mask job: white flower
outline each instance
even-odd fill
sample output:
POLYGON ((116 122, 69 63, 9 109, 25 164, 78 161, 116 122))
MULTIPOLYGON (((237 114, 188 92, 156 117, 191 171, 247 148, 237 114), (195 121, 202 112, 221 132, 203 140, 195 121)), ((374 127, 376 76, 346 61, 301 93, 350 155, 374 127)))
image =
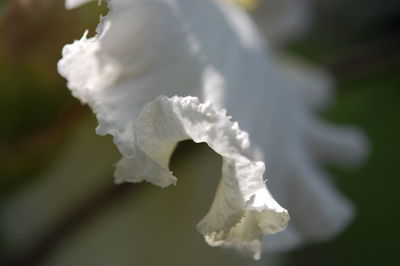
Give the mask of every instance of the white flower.
MULTIPOLYGON (((344 130, 320 123, 309 111, 320 103, 319 97, 308 99, 309 87, 320 77, 304 80, 286 70, 266 53, 262 39, 247 15, 240 9, 224 0, 115 0, 110 2, 110 12, 99 25, 96 36, 88 39, 85 34, 82 39, 64 47, 63 56, 58 65, 60 74, 67 78, 72 94, 92 108, 99 122, 97 134, 111 134, 123 157, 117 165, 115 176, 117 182, 139 182, 144 180, 163 187, 174 184, 176 179, 168 169, 168 161, 177 143, 189 138, 197 142, 205 142, 223 158, 222 178, 213 204, 208 214, 197 226, 209 244, 231 246, 251 253, 256 259, 260 256, 262 235, 276 233, 284 229, 289 218, 285 209, 278 205, 266 188, 263 180, 264 164, 258 160, 266 159, 269 179, 268 183, 273 185, 275 195, 295 212, 294 224, 286 234, 278 234, 268 242, 275 249, 293 246, 308 238, 323 238, 339 230, 352 214, 346 201, 323 180, 316 164, 317 157, 355 159, 362 157, 364 145, 359 133, 351 129, 344 130), (245 131, 240 130, 237 123, 232 123, 222 108, 226 108, 245 131), (251 146, 246 131, 251 135, 251 146)), ((72 0, 68 6, 76 6, 72 0)))

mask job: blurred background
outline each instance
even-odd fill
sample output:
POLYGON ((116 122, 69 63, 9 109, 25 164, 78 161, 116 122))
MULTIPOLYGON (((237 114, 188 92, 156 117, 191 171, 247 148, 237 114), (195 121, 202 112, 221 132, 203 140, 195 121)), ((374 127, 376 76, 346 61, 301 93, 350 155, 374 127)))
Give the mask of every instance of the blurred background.
MULTIPOLYGON (((220 158, 205 146, 186 142, 179 145, 172 159, 171 168, 182 181, 178 186, 163 191, 146 184, 117 186, 113 184, 112 164, 120 159, 110 137, 96 136, 94 130, 97 124, 90 110, 71 96, 56 68, 63 45, 79 38, 87 28, 93 33, 100 14, 107 14, 105 4, 91 3, 75 10, 66 11, 62 0, 2 0, 0 4, 0 239, 0 265, 190 265, 195 256, 203 257, 205 265, 221 265, 218 261, 224 256, 224 264, 231 260, 242 265, 251 265, 251 261, 229 251, 208 247, 194 227, 210 205, 218 180, 212 176, 219 174, 220 158), (195 196, 203 199, 195 208, 186 200, 196 194, 189 187, 202 186, 201 179, 204 175, 216 179, 210 194, 195 196), (184 237, 196 239, 195 250, 185 250, 185 240, 176 237, 173 226, 186 233, 184 237), (131 255, 147 264, 133 264, 131 255), (184 213, 183 218, 177 218, 175 212, 184 213), (159 250, 169 255, 156 256, 159 250)), ((326 243, 310 245, 285 254, 271 255, 271 262, 258 261, 258 265, 400 265, 397 252, 399 235, 397 215, 399 199, 399 182, 400 165, 398 151, 400 140, 400 1, 348 0, 309 0, 301 13, 303 24, 291 23, 281 30, 291 31, 290 38, 279 37, 280 32, 272 32, 274 50, 323 67, 331 71, 336 83, 336 97, 328 109, 320 115, 326 119, 341 124, 353 124, 362 128, 370 139, 371 151, 368 160, 356 171, 327 166, 340 190, 354 202, 357 212, 355 220, 341 235, 326 243)), ((266 16, 275 14, 272 3, 267 13, 249 1, 239 1, 255 17, 262 28, 266 16)), ((290 21, 297 13, 285 12, 284 20, 290 21)), ((296 1, 285 1, 292 5, 296 1)))

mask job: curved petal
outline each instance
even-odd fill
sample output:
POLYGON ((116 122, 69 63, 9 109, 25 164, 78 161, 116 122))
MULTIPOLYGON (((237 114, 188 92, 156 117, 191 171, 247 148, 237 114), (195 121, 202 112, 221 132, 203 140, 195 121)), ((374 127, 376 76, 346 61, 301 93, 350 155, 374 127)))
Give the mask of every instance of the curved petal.
POLYGON ((222 178, 210 211, 198 225, 198 229, 211 245, 221 245, 234 246, 241 250, 250 252, 255 258, 259 258, 261 253, 262 235, 267 234, 274 234, 284 229, 289 219, 287 211, 277 204, 266 188, 263 180, 264 166, 263 162, 253 162, 245 150, 249 148, 249 142, 247 134, 239 129, 237 123, 232 123, 223 111, 215 111, 210 104, 201 104, 197 98, 191 97, 177 97, 169 98, 161 96, 145 105, 135 123, 134 132, 136 139, 135 153, 131 157, 122 159, 117 165, 115 176, 119 182, 124 181, 139 182, 145 180, 159 186, 164 187, 175 183, 176 179, 168 169, 168 162, 175 146, 179 141, 190 139, 197 143, 205 142, 216 152, 222 156, 223 160, 222 178))

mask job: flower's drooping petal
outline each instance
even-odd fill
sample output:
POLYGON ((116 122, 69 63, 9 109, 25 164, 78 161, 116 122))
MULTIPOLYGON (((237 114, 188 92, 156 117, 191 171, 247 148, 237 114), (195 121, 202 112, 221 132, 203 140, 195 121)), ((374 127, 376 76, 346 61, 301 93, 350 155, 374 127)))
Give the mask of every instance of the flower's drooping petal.
POLYGON ((117 165, 115 176, 119 182, 124 181, 138 182, 145 180, 154 184, 164 187, 175 183, 176 179, 168 169, 168 162, 175 145, 180 141, 191 138, 195 143, 205 142, 216 152, 222 156, 223 160, 222 178, 210 211, 197 227, 211 245, 221 245, 234 246, 241 250, 250 252, 255 258, 260 258, 262 239, 263 234, 275 234, 285 228, 289 218, 286 210, 277 204, 266 188, 263 179, 264 163, 252 161, 246 151, 249 147, 249 142, 247 134, 239 129, 237 124, 230 121, 224 111, 215 111, 210 104, 201 104, 197 98, 191 97, 178 97, 168 98, 164 96, 160 96, 143 108, 135 123, 134 132, 136 139, 135 153, 131 157, 122 159, 117 165))
MULTIPOLYGON (((320 155, 330 160, 343 152, 341 148, 327 155, 322 152, 333 148, 315 149, 321 143, 336 144, 351 143, 358 145, 354 149, 364 151, 364 142, 360 141, 357 134, 346 135, 345 142, 342 135, 333 141, 326 141, 320 134, 312 135, 318 128, 313 112, 323 106, 327 97, 319 87, 324 85, 323 79, 315 78, 319 83, 288 75, 274 59, 266 53, 261 37, 245 12, 223 0, 112 0, 110 4, 110 13, 103 18, 95 37, 82 39, 65 47, 59 65, 59 71, 68 81, 68 86, 74 95, 93 109, 99 121, 98 134, 112 134, 124 158, 119 162, 116 174, 118 183, 126 180, 137 182, 145 180, 164 187, 174 183, 176 179, 168 170, 167 165, 170 154, 180 137, 211 141, 207 132, 194 130, 189 132, 202 132, 202 136, 190 135, 187 130, 190 123, 182 123, 190 113, 190 108, 182 108, 184 100, 156 97, 163 95, 198 96, 201 102, 211 102, 217 109, 226 108, 243 129, 250 134, 255 151, 250 148, 246 156, 232 159, 224 153, 223 178, 215 201, 209 213, 199 226, 209 244, 237 246, 252 252, 257 256, 261 233, 271 233, 279 231, 273 216, 278 207, 266 204, 271 202, 269 193, 263 190, 257 191, 248 200, 243 193, 241 201, 225 191, 241 187, 225 176, 260 175, 264 167, 252 161, 244 169, 235 164, 254 154, 268 163, 268 184, 272 192, 285 207, 298 209, 288 232, 274 236, 267 240, 275 249, 286 249, 310 240, 327 239, 342 229, 351 217, 351 205, 328 183, 318 163, 320 155), (175 125, 183 125, 175 128, 160 125, 154 128, 153 133, 163 129, 156 136, 172 137, 158 143, 158 150, 146 142, 146 138, 151 136, 143 133, 137 124, 144 125, 143 130, 153 128, 155 123, 142 122, 161 106, 165 110, 159 118, 174 120, 175 125), (310 91, 307 84, 315 86, 322 96, 309 100, 310 91), (228 214, 236 213, 237 206, 244 206, 242 215, 234 215, 228 219, 228 214), (318 228, 318 234, 309 234, 309 228, 318 228), (265 211, 265 206, 274 211, 265 211)), ((234 154, 238 146, 228 138, 221 147, 232 145, 228 150, 234 154)), ((194 112, 199 116, 207 122, 207 117, 202 117, 202 112, 194 112)), ((254 179, 250 178, 248 186, 253 186, 254 179)), ((361 151, 350 156, 360 156, 361 151)), ((223 134, 230 131, 222 130, 223 134)))

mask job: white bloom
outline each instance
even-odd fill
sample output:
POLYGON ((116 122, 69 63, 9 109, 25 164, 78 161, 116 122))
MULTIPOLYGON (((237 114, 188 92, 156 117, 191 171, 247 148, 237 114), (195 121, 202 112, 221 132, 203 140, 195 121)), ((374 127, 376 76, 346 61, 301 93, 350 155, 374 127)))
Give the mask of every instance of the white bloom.
POLYGON ((295 222, 288 233, 269 242, 276 248, 288 247, 299 243, 304 239, 325 237, 339 230, 352 214, 346 202, 321 177, 315 162, 317 157, 355 159, 363 154, 363 143, 358 131, 337 129, 317 121, 309 112, 320 100, 308 100, 310 81, 291 75, 266 54, 262 38, 244 12, 224 0, 115 0, 110 2, 111 11, 102 21, 95 37, 82 39, 64 47, 63 56, 59 63, 59 72, 66 78, 73 95, 92 108, 99 120, 98 135, 111 134, 123 157, 117 165, 115 174, 117 182, 129 181, 134 182, 146 181, 164 187, 175 183, 176 179, 168 169, 168 162, 177 142, 187 139, 206 143, 223 157, 222 178, 213 204, 208 214, 197 227, 211 245, 233 246, 252 253, 256 258, 260 256, 262 235, 275 233, 284 229, 288 220, 287 212, 274 201, 263 182, 264 163, 258 161, 266 158, 274 194, 295 212, 295 222), (251 147, 246 133, 229 120, 222 108, 226 109, 251 136, 251 147))

